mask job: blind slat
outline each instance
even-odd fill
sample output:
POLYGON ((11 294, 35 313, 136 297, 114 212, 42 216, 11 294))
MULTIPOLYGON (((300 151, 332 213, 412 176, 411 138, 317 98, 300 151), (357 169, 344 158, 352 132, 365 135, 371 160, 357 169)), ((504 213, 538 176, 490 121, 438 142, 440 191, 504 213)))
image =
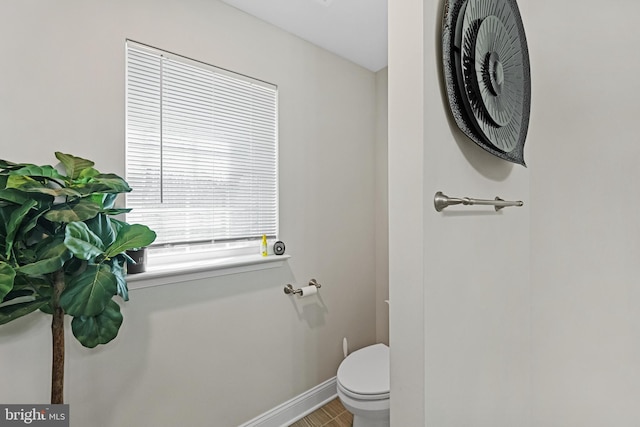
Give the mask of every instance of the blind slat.
POLYGON ((175 56, 162 51, 127 42, 127 179, 134 191, 127 195, 127 206, 134 209, 127 216, 128 221, 145 223, 158 233, 157 244, 211 241, 250 240, 264 235, 275 236, 277 232, 277 89, 243 76, 175 56))

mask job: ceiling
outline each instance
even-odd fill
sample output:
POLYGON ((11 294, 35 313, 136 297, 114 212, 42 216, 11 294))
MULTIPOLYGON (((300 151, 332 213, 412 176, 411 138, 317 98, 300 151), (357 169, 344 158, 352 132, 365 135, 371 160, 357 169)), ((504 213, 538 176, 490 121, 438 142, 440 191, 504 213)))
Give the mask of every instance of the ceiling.
POLYGON ((221 0, 224 2, 256 17, 375 72, 387 66, 387 0, 221 0))

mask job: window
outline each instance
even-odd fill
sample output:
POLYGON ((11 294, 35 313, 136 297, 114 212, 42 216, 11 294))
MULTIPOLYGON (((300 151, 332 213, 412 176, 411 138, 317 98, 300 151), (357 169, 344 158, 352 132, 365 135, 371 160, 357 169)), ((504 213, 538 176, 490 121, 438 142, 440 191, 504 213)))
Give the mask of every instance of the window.
POLYGON ((126 153, 127 179, 133 190, 127 197, 127 207, 134 209, 127 216, 127 221, 143 223, 155 230, 158 236, 154 246, 171 247, 192 247, 199 244, 215 248, 256 246, 263 235, 276 238, 278 221, 277 208, 277 88, 273 85, 140 44, 128 41, 126 47, 127 80, 126 85, 126 153))

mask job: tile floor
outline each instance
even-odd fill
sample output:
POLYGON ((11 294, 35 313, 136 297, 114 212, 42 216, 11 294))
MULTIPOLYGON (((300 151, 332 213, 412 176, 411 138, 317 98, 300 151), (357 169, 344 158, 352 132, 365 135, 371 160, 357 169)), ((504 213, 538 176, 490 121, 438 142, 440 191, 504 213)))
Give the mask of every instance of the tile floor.
POLYGON ((338 398, 337 398, 291 425, 290 427, 352 427, 353 416, 343 406, 338 398))

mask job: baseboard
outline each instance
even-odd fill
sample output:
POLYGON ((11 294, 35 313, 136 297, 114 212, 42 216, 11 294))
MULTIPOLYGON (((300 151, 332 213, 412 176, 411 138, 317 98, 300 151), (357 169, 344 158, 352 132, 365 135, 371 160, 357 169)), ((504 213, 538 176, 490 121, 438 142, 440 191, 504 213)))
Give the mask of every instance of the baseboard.
POLYGON ((270 410, 238 427, 287 427, 307 415, 334 399, 337 395, 337 391, 336 378, 334 377, 326 381, 280 405, 270 410))

